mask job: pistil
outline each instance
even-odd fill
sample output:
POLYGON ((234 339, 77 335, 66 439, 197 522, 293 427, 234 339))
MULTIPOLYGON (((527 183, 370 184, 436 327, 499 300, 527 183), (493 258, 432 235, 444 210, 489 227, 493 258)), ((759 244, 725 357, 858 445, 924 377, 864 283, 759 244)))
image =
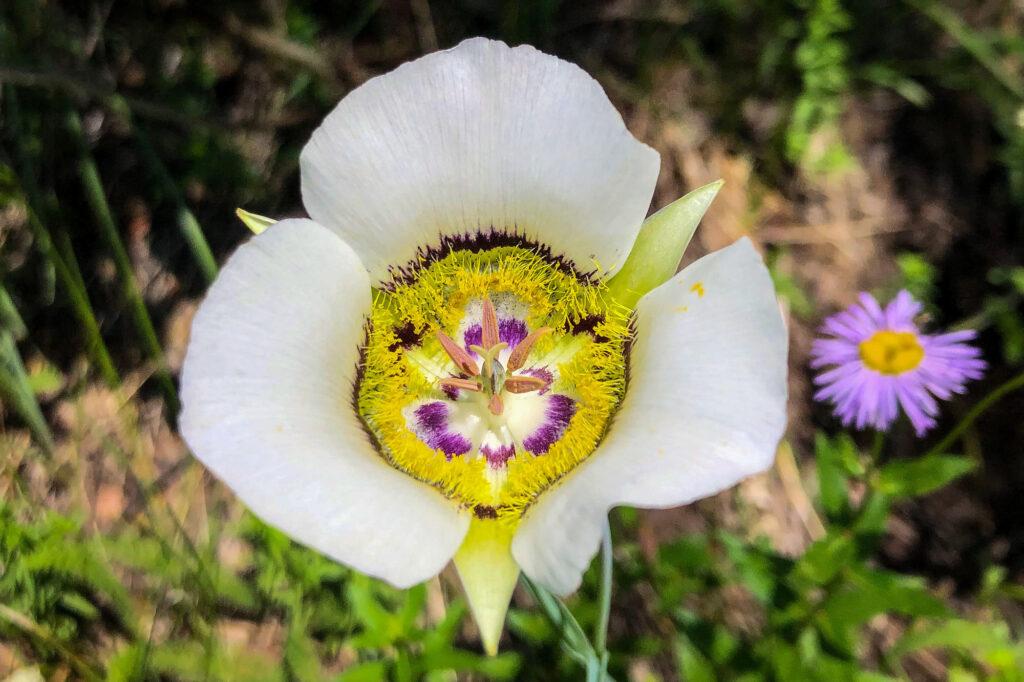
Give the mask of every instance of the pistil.
POLYGON ((443 349, 463 376, 446 378, 439 380, 441 387, 483 393, 487 398, 488 409, 495 416, 502 415, 504 408, 503 391, 519 394, 543 390, 548 383, 538 377, 512 374, 523 366, 537 340, 552 330, 548 327, 541 327, 530 333, 517 344, 507 358, 507 367, 503 365, 499 358, 501 352, 508 348, 508 343, 500 341, 500 328, 495 308, 488 296, 482 300, 481 321, 481 345, 471 345, 469 349, 478 355, 480 365, 468 351, 442 332, 437 331, 437 337, 443 349))

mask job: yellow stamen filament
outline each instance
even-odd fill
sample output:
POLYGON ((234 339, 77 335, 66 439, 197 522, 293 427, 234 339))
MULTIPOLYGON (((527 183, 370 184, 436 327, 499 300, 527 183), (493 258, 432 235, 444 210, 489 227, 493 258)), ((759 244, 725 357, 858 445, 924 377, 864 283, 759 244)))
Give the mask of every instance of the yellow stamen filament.
POLYGON ((904 373, 914 369, 920 364, 924 357, 924 350, 914 333, 908 332, 897 332, 886 330, 877 332, 858 345, 861 358, 866 366, 883 374, 896 375, 904 373))
POLYGON ((510 372, 515 371, 522 367, 526 360, 530 351, 538 339, 552 331, 551 327, 540 327, 527 335, 513 350, 508 359, 507 368, 510 372))

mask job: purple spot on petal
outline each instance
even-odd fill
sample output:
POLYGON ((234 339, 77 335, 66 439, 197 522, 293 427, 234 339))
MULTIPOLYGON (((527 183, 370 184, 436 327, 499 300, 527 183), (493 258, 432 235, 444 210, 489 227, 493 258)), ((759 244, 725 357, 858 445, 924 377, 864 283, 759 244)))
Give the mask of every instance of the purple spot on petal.
POLYGON ((464 346, 466 350, 475 355, 475 353, 469 349, 474 345, 480 346, 482 343, 482 326, 479 324, 472 324, 464 332, 464 346))
POLYGON ((449 459, 453 456, 468 453, 472 447, 471 441, 461 434, 448 429, 449 406, 442 402, 436 401, 423 404, 414 411, 417 434, 428 446, 436 450, 441 450, 449 459))
MULTIPOLYGON (((460 389, 455 387, 446 385, 442 385, 441 389, 450 400, 454 401, 458 399, 461 393, 460 389)), ((453 378, 458 378, 458 375, 449 375, 453 378)))
POLYGON ((575 402, 567 396, 560 394, 553 394, 548 399, 544 423, 523 441, 524 448, 534 454, 542 454, 547 452, 553 444, 561 438, 576 410, 575 402))
POLYGON ((545 367, 531 367, 533 368, 522 369, 519 373, 544 380, 547 384, 546 386, 538 391, 538 395, 544 395, 549 392, 551 384, 553 380, 553 373, 545 367))
POLYGON ((480 454, 485 458, 492 469, 499 469, 505 465, 507 461, 515 456, 515 450, 513 445, 500 445, 494 448, 486 444, 480 448, 480 454))
MULTIPOLYGON (((513 349, 528 335, 529 331, 525 322, 516 318, 499 319, 499 341, 507 343, 509 349, 513 349)), ((466 350, 471 352, 470 347, 474 345, 482 345, 482 326, 477 323, 466 328, 463 335, 463 340, 466 350)))
POLYGON ((508 344, 509 348, 514 349, 528 335, 529 331, 525 322, 516 318, 507 318, 503 319, 499 319, 499 340, 508 344))

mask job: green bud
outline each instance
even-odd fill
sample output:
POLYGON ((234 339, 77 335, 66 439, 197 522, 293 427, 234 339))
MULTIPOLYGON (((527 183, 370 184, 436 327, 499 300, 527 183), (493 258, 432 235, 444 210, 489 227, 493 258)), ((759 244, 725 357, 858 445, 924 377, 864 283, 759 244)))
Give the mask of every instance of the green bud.
POLYGON ((644 222, 633 246, 623 266, 607 283, 613 297, 623 305, 633 309, 642 296, 671 278, 676 272, 683 254, 703 216, 725 181, 719 180, 694 190, 653 214, 644 222))

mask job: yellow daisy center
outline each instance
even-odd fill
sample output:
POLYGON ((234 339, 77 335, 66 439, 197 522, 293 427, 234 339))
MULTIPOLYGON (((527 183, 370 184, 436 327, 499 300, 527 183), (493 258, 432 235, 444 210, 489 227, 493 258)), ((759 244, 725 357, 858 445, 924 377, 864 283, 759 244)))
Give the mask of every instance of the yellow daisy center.
POLYGON ((915 334, 910 332, 898 332, 883 330, 875 333, 870 337, 859 344, 860 357, 866 366, 883 374, 896 375, 904 373, 914 369, 920 364, 924 357, 924 350, 915 334))
POLYGON ((601 440, 625 390, 630 311, 615 303, 602 284, 585 280, 563 265, 526 248, 507 246, 480 251, 458 250, 401 276, 374 297, 356 396, 357 409, 383 457, 393 466, 429 484, 482 518, 516 523, 535 498, 589 456, 601 440))

